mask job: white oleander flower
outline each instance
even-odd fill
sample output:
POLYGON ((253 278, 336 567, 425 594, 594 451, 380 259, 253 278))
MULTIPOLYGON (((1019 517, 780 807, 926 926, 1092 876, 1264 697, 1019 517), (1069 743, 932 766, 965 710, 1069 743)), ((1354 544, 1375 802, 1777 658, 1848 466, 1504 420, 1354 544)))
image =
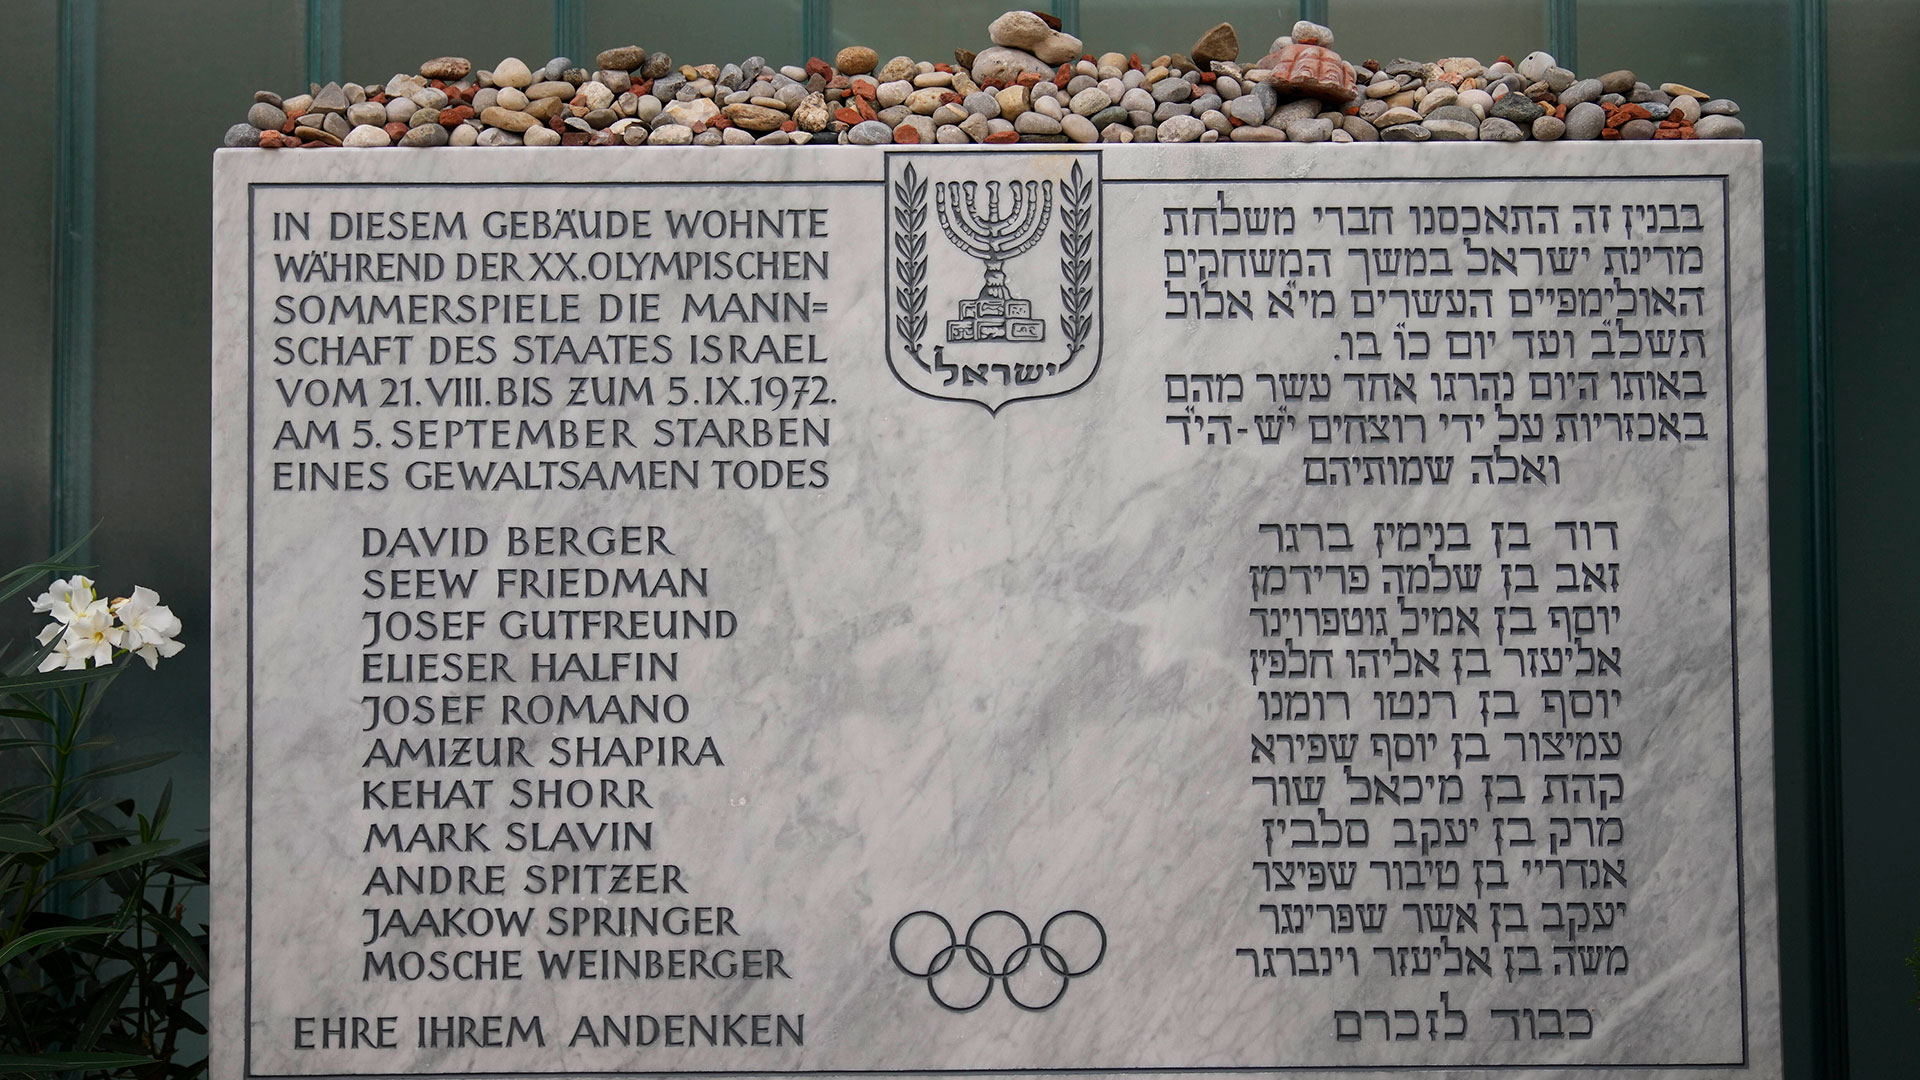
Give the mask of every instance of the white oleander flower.
POLYGON ((32 601, 34 612, 49 614, 60 624, 67 624, 89 613, 95 604, 99 603, 92 579, 77 574, 68 579, 53 581, 47 591, 32 601))
POLYGON ((144 659, 151 668, 156 668, 159 658, 176 656, 185 646, 174 639, 182 628, 181 622, 167 606, 159 605, 157 593, 144 587, 135 587, 132 597, 115 600, 110 610, 118 618, 124 634, 123 647, 144 659))
POLYGON ((77 670, 85 668, 90 660, 96 668, 112 664, 114 648, 125 638, 125 632, 115 621, 105 602, 98 602, 89 606, 86 612, 66 624, 64 636, 38 667, 43 672, 58 668, 77 670))

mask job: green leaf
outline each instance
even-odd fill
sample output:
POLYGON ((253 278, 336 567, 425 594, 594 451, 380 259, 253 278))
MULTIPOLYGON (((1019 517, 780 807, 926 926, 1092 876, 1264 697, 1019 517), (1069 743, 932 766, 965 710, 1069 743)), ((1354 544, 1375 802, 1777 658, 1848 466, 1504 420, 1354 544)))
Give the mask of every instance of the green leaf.
POLYGON ((98 527, 97 524, 80 537, 45 560, 20 567, 0 577, 0 602, 7 600, 35 584, 41 577, 88 569, 85 565, 74 564, 70 560, 84 545, 98 527))
POLYGON ((91 667, 73 671, 59 670, 43 673, 34 673, 0 678, 0 693, 24 694, 97 682, 117 676, 124 665, 119 666, 91 667))
POLYGON ((70 925, 47 928, 25 934, 0 949, 0 967, 15 957, 46 944, 79 937, 114 934, 119 932, 116 928, 108 926, 84 925, 70 925))
POLYGON ((152 817, 153 827, 156 832, 163 828, 169 814, 173 795, 173 780, 169 779, 164 786, 155 806, 152 817))
POLYGON ((177 756, 177 752, 162 752, 139 756, 90 770, 79 778, 80 784, 105 778, 143 770, 167 761, 177 756))
POLYGON ((90 1050, 116 1016, 139 972, 135 969, 123 973, 100 990, 87 1016, 74 1036, 73 1041, 80 1050, 90 1050))
MULTIPOLYGON (((0 751, 20 749, 41 748, 51 748, 55 745, 51 740, 23 738, 0 739, 0 751)), ((0 710, 0 715, 7 715, 8 710, 0 710)))
POLYGON ((97 1052, 57 1052, 31 1055, 0 1055, 0 1073, 40 1075, 79 1070, 96 1071, 112 1071, 150 1064, 158 1060, 148 1056, 97 1052))
POLYGON ((184 927, 167 915, 149 915, 148 921, 173 949, 185 965, 189 967, 203 980, 208 978, 208 961, 204 951, 184 927))
POLYGON ((10 824, 0 826, 0 853, 52 852, 58 849, 50 843, 36 830, 26 825, 10 824))
POLYGON ((174 848, 178 842, 169 838, 114 848, 100 855, 77 864, 48 879, 48 885, 65 881, 95 879, 166 853, 174 848))

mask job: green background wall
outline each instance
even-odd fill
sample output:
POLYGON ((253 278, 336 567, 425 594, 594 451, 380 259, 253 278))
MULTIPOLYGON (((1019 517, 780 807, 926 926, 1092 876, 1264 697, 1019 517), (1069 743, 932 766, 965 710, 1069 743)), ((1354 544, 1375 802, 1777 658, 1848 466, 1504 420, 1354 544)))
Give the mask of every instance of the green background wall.
MULTIPOLYGON (((1920 695, 1905 682, 1919 667, 1920 580, 1908 546, 1920 535, 1920 359, 1899 319, 1920 310, 1920 284, 1904 261, 1920 248, 1920 137, 1909 74, 1920 43, 1920 0, 1300 0, 1280 6, 1243 0, 1056 0, 1054 8, 1094 51, 1182 51, 1214 21, 1234 21, 1249 58, 1302 14, 1330 23, 1347 58, 1521 55, 1543 46, 1585 76, 1621 66, 1737 99, 1766 156, 1778 775, 1786 1042, 1790 1076, 1920 1077, 1920 1022, 1904 961, 1920 928, 1920 815, 1912 796, 1920 767, 1920 695)), ((260 88, 296 93, 312 78, 377 79, 449 52, 487 66, 508 53, 533 61, 634 42, 698 63, 761 54, 784 64, 852 44, 939 60, 958 45, 977 47, 1005 1, 956 0, 925 6, 878 0, 710 0, 696 4, 610 0, 475 0, 427 9, 372 0, 0 0, 0 298, 0 564, 24 563, 100 521, 90 555, 109 584, 154 586, 184 618, 190 645, 207 624, 210 153, 260 88)), ((204 647, 122 685, 103 722, 132 751, 179 750, 171 767, 184 830, 205 826, 207 660, 204 647)), ((32 623, 23 607, 0 614, 0 632, 16 637, 32 623)))

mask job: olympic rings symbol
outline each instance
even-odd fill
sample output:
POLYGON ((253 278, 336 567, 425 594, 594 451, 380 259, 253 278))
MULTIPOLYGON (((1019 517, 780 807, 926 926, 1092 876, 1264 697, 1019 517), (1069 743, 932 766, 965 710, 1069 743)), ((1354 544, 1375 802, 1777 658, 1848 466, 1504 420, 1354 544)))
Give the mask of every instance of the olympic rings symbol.
POLYGON ((890 933, 889 950, 892 961, 906 976, 924 980, 934 1003, 957 1014, 973 1011, 987 1002, 997 984, 1009 1002, 1026 1011, 1043 1011, 1059 1003, 1072 979, 1091 973, 1104 959, 1108 939, 1102 923, 1084 910, 1058 912, 1045 923, 1037 939, 1024 921, 1009 911, 996 909, 976 917, 962 938, 947 919, 934 911, 917 910, 901 918, 890 933))

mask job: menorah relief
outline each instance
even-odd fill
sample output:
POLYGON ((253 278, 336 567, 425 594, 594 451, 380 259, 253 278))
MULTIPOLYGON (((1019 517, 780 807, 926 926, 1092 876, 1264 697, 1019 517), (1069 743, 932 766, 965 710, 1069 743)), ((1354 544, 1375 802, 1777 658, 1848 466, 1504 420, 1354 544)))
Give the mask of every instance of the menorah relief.
POLYGON ((948 343, 997 341, 1044 342, 1046 321, 1032 317, 1031 301, 1013 296, 1007 284, 1005 264, 1036 246, 1046 233, 1052 207, 1052 184, 1030 180, 1005 182, 1010 206, 1002 213, 1002 182, 953 181, 934 184, 938 221, 952 245, 985 264, 984 282, 976 297, 959 301, 958 318, 947 321, 948 343), (985 210, 982 214, 976 199, 984 187, 985 210))
POLYGON ((1028 152, 1007 150, 988 155, 903 151, 886 155, 887 309, 886 361, 897 378, 911 390, 931 398, 975 402, 992 414, 1012 401, 1065 396, 1087 383, 1099 365, 1102 318, 1099 151, 1050 148, 1028 152), (948 243, 934 239, 935 220, 948 243), (944 340, 934 327, 946 321, 944 340))

